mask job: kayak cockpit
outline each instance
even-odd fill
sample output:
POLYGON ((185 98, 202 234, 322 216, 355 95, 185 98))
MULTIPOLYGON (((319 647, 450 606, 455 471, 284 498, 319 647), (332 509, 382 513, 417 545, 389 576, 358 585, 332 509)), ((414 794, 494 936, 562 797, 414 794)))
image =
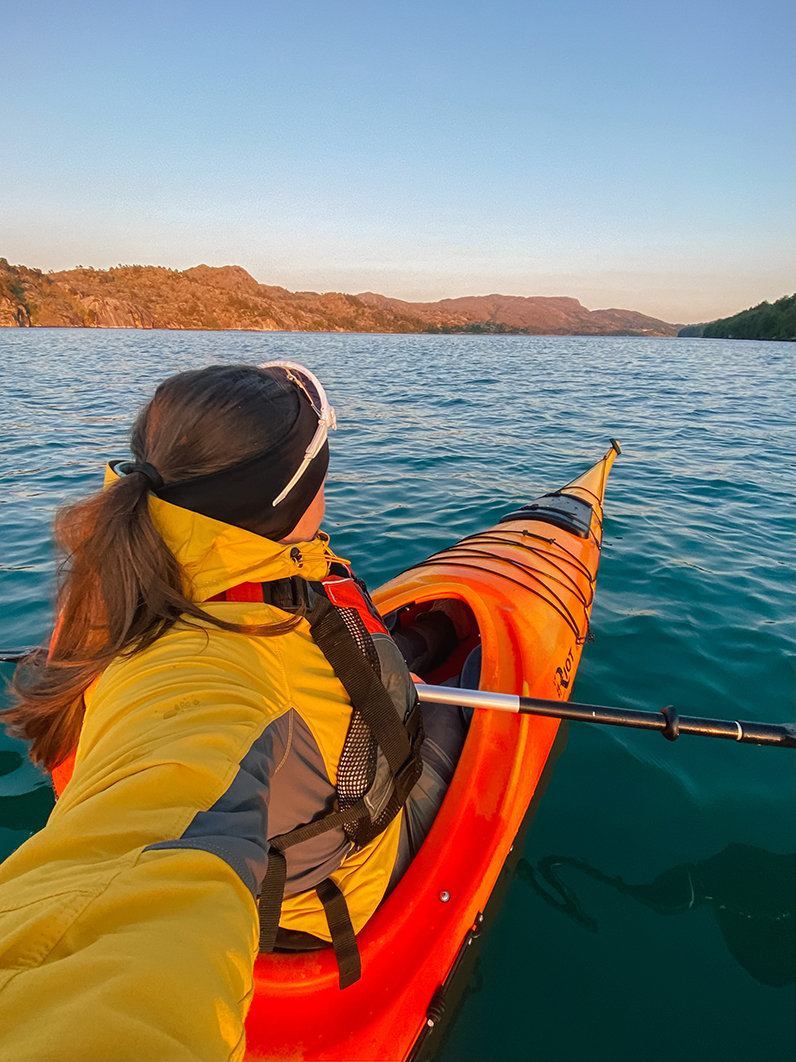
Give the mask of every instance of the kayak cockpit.
MULTIPOLYGON (((462 675, 468 660, 481 643, 480 631, 474 611, 467 602, 459 598, 439 598, 417 602, 410 602, 387 617, 385 621, 390 633, 401 649, 411 671, 424 681, 433 684, 463 684, 453 681, 462 675)), ((472 680, 473 670, 472 665, 468 670, 472 680)))

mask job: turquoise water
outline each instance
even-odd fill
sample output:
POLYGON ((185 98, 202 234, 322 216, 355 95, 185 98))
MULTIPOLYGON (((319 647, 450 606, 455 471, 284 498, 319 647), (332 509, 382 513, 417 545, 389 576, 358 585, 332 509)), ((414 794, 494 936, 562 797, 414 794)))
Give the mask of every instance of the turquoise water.
MULTIPOLYGON (((586 647, 573 699, 654 710, 673 702, 682 714, 774 721, 794 718, 794 346, 774 343, 579 337, 492 337, 1 330, 3 483, 0 515, 0 648, 31 644, 48 634, 54 569, 49 525, 58 504, 99 487, 105 459, 126 456, 125 437, 132 415, 166 374, 211 363, 289 358, 307 363, 326 383, 340 420, 332 451, 326 530, 371 586, 585 469, 616 436, 624 448, 609 481, 604 549, 592 625, 597 640, 586 647)), ((779 1061, 794 1057, 794 753, 687 736, 672 745, 655 734, 572 723, 568 743, 536 814, 503 903, 481 942, 478 964, 437 1056, 446 1060, 779 1061)), ((24 757, 24 745, 5 738, 0 750, 0 859, 44 823, 53 799, 48 784, 24 757)))

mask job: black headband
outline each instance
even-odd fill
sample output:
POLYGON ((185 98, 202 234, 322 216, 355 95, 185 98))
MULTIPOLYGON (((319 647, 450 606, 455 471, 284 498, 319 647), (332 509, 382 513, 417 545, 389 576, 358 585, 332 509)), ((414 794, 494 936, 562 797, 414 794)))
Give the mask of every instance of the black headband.
MULTIPOLYGON (((305 396, 300 396, 298 416, 289 431, 269 449, 216 472, 151 488, 156 496, 169 503, 252 532, 278 542, 292 531, 308 508, 323 483, 329 464, 329 449, 327 441, 287 496, 276 507, 272 504, 295 474, 318 427, 318 418, 305 396)), ((160 477, 152 466, 140 461, 134 465, 119 466, 120 471, 143 471, 145 466, 160 477)))

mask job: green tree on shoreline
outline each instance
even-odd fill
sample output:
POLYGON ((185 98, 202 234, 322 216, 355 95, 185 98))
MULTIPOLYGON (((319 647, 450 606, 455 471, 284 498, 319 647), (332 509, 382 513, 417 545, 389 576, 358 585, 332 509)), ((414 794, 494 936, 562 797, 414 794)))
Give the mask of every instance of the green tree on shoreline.
POLYGON ((796 341, 796 294, 779 299, 773 304, 766 301, 733 316, 704 324, 687 326, 678 333, 679 337, 693 337, 785 341, 796 341))

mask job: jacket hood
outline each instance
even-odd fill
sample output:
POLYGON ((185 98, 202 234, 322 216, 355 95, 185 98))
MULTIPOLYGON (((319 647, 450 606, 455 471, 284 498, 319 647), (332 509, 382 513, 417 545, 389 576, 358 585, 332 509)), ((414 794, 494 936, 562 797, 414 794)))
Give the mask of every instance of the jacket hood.
MULTIPOLYGON (((299 543, 281 544, 248 531, 179 507, 149 494, 149 508, 154 524, 182 568, 186 584, 186 596, 200 603, 233 586, 246 582, 263 582, 298 575, 308 580, 320 580, 328 575, 331 562, 338 559, 329 546, 329 537, 320 530, 312 541, 299 543)), ((105 470, 105 488, 121 478, 109 464, 105 470)))

